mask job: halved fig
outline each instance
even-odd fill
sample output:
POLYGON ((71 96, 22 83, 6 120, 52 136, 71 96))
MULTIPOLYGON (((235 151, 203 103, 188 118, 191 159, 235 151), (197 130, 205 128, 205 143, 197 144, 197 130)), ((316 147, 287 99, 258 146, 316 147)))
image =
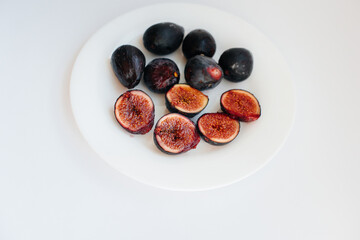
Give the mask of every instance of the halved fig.
POLYGON ((154 105, 152 99, 144 92, 140 90, 129 90, 123 94, 116 100, 114 108, 114 112, 116 119, 123 128, 129 132, 135 134, 145 134, 151 130, 154 124, 154 118, 155 114, 154 109, 154 105))
POLYGON ((193 117, 199 113, 207 106, 208 102, 208 96, 204 94, 200 91, 186 84, 176 84, 167 92, 165 96, 166 102, 166 106, 170 112, 180 113, 188 117, 193 117))
POLYGON ((170 59, 166 58, 157 58, 148 63, 144 70, 144 81, 147 87, 152 91, 156 93, 166 93, 171 87, 179 82, 180 78, 180 73, 178 68, 175 62, 170 59))
POLYGON ((261 108, 259 103, 256 97, 251 93, 247 91, 239 89, 233 89, 223 93, 220 99, 221 108, 225 113, 229 114, 233 118, 245 122, 249 122, 257 120, 261 114, 261 108))
POLYGON ((176 113, 169 113, 164 116, 158 120, 154 130, 154 141, 156 146, 163 152, 170 154, 177 154, 189 151, 190 150, 196 148, 196 147, 200 140, 200 137, 196 129, 196 125, 188 118, 180 114, 176 113))
POLYGON ((233 119, 224 113, 206 113, 199 118, 197 122, 197 127, 201 135, 205 141, 211 144, 216 145, 223 145, 228 143, 234 140, 237 136, 240 130, 240 124, 237 120, 233 119))

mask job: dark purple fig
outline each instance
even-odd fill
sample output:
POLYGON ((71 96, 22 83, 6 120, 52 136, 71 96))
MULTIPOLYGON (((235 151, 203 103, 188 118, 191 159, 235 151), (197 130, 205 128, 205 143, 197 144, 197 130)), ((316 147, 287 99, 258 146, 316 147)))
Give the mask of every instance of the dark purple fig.
POLYGON ((211 144, 216 145, 223 145, 228 143, 234 140, 237 136, 240 130, 240 124, 237 120, 230 118, 227 114, 223 113, 208 113, 203 115, 198 119, 197 123, 197 127, 201 135, 205 141, 211 144))
POLYGON ((193 117, 199 113, 207 106, 208 102, 208 96, 204 94, 200 91, 186 84, 176 84, 166 93, 165 97, 166 101, 166 105, 169 111, 172 112, 180 113, 188 117, 193 117))
POLYGON ((251 93, 247 91, 239 89, 233 89, 223 93, 220 99, 220 104, 223 111, 228 114, 233 118, 241 121, 248 122, 257 120, 261 114, 261 108, 259 103, 256 97, 251 93))
POLYGON ((114 107, 114 111, 116 119, 123 128, 129 132, 135 134, 145 134, 151 130, 154 124, 154 118, 155 114, 154 109, 154 105, 152 99, 144 92, 140 90, 129 90, 123 94, 117 99, 114 107))
POLYGON ((152 91, 158 93, 164 93, 168 91, 171 87, 179 82, 180 78, 180 73, 176 63, 169 59, 165 58, 157 58, 152 61, 145 67, 144 74, 144 81, 148 88, 152 91))
POLYGON ((111 57, 111 64, 114 72, 119 81, 127 88, 133 88, 140 82, 143 71, 145 67, 145 57, 143 53, 137 48, 133 46, 129 45, 122 45, 114 51, 111 57))
POLYGON ((246 79, 251 75, 253 67, 253 58, 251 52, 246 49, 242 48, 232 48, 227 50, 221 55, 219 60, 219 64, 222 68, 224 72, 224 78, 233 82, 238 82, 242 81, 246 79))
POLYGON ((160 55, 165 55, 173 52, 180 46, 184 36, 184 28, 174 23, 168 22, 163 22, 165 23, 160 23, 153 25, 146 30, 143 36, 143 42, 146 49, 155 54, 160 55))
POLYGON ((186 58, 189 59, 197 55, 201 55, 202 54, 206 56, 211 57, 213 56, 216 50, 216 45, 215 41, 213 37, 210 33, 205 30, 201 29, 196 29, 187 34, 183 41, 182 48, 183 53, 186 58))
POLYGON ((196 125, 188 118, 180 114, 176 113, 171 113, 166 115, 159 119, 155 127, 154 132, 154 141, 156 146, 163 152, 170 154, 177 154, 189 151, 190 150, 196 148, 196 147, 200 140, 200 137, 196 129, 196 125))
POLYGON ((188 84, 194 88, 200 90, 204 90, 213 88, 217 86, 222 80, 223 72, 220 66, 211 58, 201 55, 197 55, 187 61, 185 68, 185 78, 188 84))

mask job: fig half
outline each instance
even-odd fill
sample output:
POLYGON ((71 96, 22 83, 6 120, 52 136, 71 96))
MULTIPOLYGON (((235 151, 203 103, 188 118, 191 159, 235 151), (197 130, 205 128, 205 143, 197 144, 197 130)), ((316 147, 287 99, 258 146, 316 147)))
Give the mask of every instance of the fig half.
POLYGON ((200 140, 200 137, 196 129, 196 125, 188 118, 180 114, 176 113, 169 113, 159 119, 155 127, 154 132, 154 141, 156 146, 163 152, 169 154, 179 154, 190 150, 196 148, 196 147, 200 140))
POLYGON ((170 59, 166 58, 156 58, 147 65, 144 70, 144 81, 147 87, 152 91, 156 93, 166 93, 171 87, 179 82, 180 78, 180 73, 178 68, 175 62, 170 59))
POLYGON ((224 113, 208 113, 203 115, 198 119, 197 123, 197 127, 201 135, 205 141, 211 144, 216 145, 223 145, 228 143, 234 140, 237 136, 240 130, 240 124, 237 120, 233 119, 224 113))
POLYGON ((167 92, 165 96, 166 106, 170 112, 180 113, 188 117, 193 117, 202 111, 207 105, 209 100, 208 96, 204 94, 200 91, 186 84, 176 84, 167 92))
POLYGON ((229 114, 233 118, 245 122, 249 122, 257 120, 261 114, 261 108, 259 103, 256 97, 251 93, 247 91, 239 89, 233 89, 223 93, 220 99, 221 108, 225 113, 229 114))
POLYGON ((144 92, 140 90, 129 90, 123 94, 116 100, 114 108, 114 112, 116 119, 123 128, 129 132, 135 134, 145 134, 151 130, 154 124, 154 118, 155 114, 154 109, 154 105, 152 99, 144 92))

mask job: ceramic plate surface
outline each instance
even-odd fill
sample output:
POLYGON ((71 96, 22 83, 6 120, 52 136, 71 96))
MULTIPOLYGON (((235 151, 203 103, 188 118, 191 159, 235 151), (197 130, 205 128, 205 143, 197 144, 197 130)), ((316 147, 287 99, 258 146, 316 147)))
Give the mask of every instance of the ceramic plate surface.
MULTIPOLYGON (((207 6, 188 4, 159 4, 135 10, 118 17, 97 31, 87 42, 82 49, 73 68, 70 91, 72 109, 77 123, 83 135, 95 152, 110 165, 124 174, 143 183, 162 188, 174 190, 204 190, 227 185, 240 180, 258 170, 277 153, 285 141, 291 128, 294 116, 294 91, 288 68, 281 54, 265 36, 252 26, 234 15, 207 6), (157 56, 148 52, 142 45, 142 35, 149 26, 160 22, 174 22, 184 27, 185 35, 193 29, 202 28, 210 32, 216 40, 217 48, 214 58, 217 62, 223 51, 233 47, 243 47, 251 51, 254 59, 254 68, 251 77, 241 83, 235 83, 224 80, 215 88, 204 92, 210 99, 209 104, 202 113, 220 111, 219 99, 222 93, 230 89, 244 89, 254 94, 260 102, 262 114, 257 121, 250 123, 241 123, 240 133, 234 141, 224 146, 212 146, 202 140, 196 149, 180 155, 167 155, 159 151, 153 143, 153 130, 145 135, 133 135, 125 131, 116 121, 113 112, 115 100, 126 90, 115 77, 110 64, 111 53, 122 44, 131 44, 142 50, 148 63, 157 56)), ((164 94, 156 94, 149 91, 142 81, 135 89, 142 89, 151 96, 155 104, 155 121, 168 112, 165 106, 164 94)), ((175 53, 164 56, 175 61, 180 69, 181 77, 180 82, 185 82, 183 70, 186 62, 180 47, 175 53)), ((199 115, 191 120, 196 121, 199 115)))

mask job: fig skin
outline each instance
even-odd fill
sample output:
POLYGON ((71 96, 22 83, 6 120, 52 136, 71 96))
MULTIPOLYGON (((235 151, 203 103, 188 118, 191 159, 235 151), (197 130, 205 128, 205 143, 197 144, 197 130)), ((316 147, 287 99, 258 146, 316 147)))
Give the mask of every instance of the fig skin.
POLYGON ((145 134, 149 132, 152 128, 154 124, 155 113, 155 109, 154 104, 152 100, 149 95, 144 92, 140 90, 129 90, 119 96, 114 105, 114 114, 116 119, 120 125, 127 131, 133 134, 145 134))
POLYGON ((111 57, 111 62, 112 68, 117 78, 123 86, 129 89, 133 88, 138 85, 141 79, 145 66, 145 62, 146 62, 144 54, 137 48, 131 45, 122 45, 116 49, 113 53, 111 57))
POLYGON ((165 98, 166 106, 169 111, 175 113, 179 113, 190 118, 194 117, 198 114, 204 109, 205 109, 208 104, 209 99, 207 95, 204 94, 200 91, 186 84, 176 84, 166 93, 165 98), (175 93, 174 99, 170 96, 175 93), (184 102, 185 106, 181 107, 184 102))
POLYGON ((146 30, 143 36, 143 43, 146 49, 151 52, 158 55, 164 55, 169 54, 175 51, 181 45, 184 35, 184 28, 174 23, 168 22, 162 22, 164 23, 159 23, 151 26, 146 30))
POLYGON ((153 136, 154 142, 158 149, 167 154, 171 155, 175 155, 186 152, 192 149, 195 149, 200 141, 200 136, 196 129, 196 125, 188 118, 180 114, 176 113, 169 113, 160 118, 157 123, 155 127, 153 136))
POLYGON ((144 70, 144 81, 146 85, 152 92, 159 93, 165 93, 173 86, 179 82, 180 78, 180 73, 178 68, 175 62, 167 58, 156 58, 147 65, 144 70))
POLYGON ((201 55, 197 55, 187 61, 185 68, 185 78, 187 83, 194 88, 200 90, 204 90, 213 88, 217 86, 221 82, 223 75, 223 71, 221 67, 211 58, 201 55))
POLYGON ((240 122, 230 117, 224 113, 206 113, 199 118, 197 122, 197 128, 200 135, 207 143, 217 146, 225 145, 233 141, 238 135, 240 131, 240 122), (218 135, 222 133, 216 132, 216 130, 221 131, 231 130, 231 132, 226 133, 225 131, 222 135, 222 137, 228 137, 228 139, 224 138, 225 139, 219 139, 214 136, 210 135, 218 135), (201 125, 204 124, 204 126, 201 125))
POLYGON ((250 51, 244 48, 231 48, 222 53, 219 60, 219 64, 222 68, 224 72, 224 78, 230 81, 235 82, 240 82, 246 79, 251 75, 253 68, 253 59, 252 55, 250 51))
POLYGON ((202 54, 208 57, 212 57, 215 53, 216 49, 216 44, 215 40, 211 34, 207 31, 203 29, 196 29, 188 33, 184 39, 182 46, 182 50, 184 55, 187 59, 189 59, 197 55, 201 55, 202 54))
POLYGON ((225 92, 221 95, 220 102, 221 107, 222 111, 228 114, 234 119, 244 122, 249 122, 257 120, 261 115, 261 107, 257 98, 251 93, 245 90, 239 89, 232 89, 225 92))

